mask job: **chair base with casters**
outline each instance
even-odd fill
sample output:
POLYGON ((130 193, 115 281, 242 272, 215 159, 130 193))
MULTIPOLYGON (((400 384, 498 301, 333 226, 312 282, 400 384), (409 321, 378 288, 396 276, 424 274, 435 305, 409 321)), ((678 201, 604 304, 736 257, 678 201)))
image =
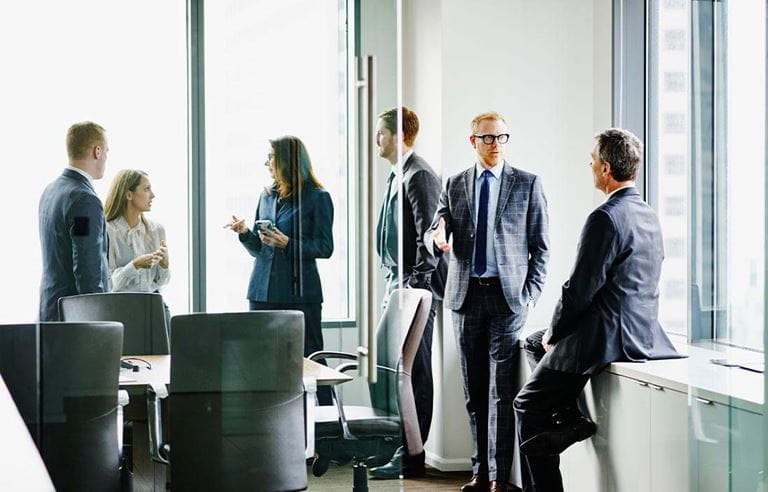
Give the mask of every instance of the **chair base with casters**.
MULTIPOLYGON (((315 410, 315 446, 317 456, 311 469, 316 477, 326 472, 330 463, 344 464, 354 461, 354 490, 367 490, 367 475, 365 467, 382 465, 388 462, 395 452, 403 443, 402 435, 408 436, 408 447, 413 455, 422 451, 421 435, 413 429, 417 426, 410 374, 431 306, 431 292, 421 289, 395 289, 390 295, 389 300, 377 328, 376 338, 377 382, 369 384, 371 406, 343 405, 337 393, 333 392, 334 406, 318 406, 315 410), (401 416, 405 416, 412 421, 403 421, 401 416)), ((339 359, 344 361, 335 369, 340 372, 357 371, 359 362, 356 354, 328 351, 321 351, 310 355, 309 360, 322 361, 329 359, 339 359)))

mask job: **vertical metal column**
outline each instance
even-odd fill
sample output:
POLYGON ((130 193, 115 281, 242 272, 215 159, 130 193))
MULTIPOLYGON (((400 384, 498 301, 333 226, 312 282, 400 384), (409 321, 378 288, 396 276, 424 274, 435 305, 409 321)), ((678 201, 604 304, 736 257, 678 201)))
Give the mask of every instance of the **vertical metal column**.
POLYGON ((206 227, 205 204, 205 96, 204 63, 204 0, 187 0, 187 46, 188 60, 187 64, 188 96, 188 146, 189 168, 188 178, 189 204, 190 258, 189 262, 190 280, 190 307, 193 312, 204 312, 206 308, 206 227))

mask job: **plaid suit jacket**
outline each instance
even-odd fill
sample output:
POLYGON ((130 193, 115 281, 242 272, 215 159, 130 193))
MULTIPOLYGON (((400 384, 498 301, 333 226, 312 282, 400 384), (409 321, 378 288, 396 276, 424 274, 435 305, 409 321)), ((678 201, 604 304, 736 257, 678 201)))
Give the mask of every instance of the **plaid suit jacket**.
MULTIPOLYGON (((502 177, 494 227, 494 246, 503 293, 512 312, 522 312, 529 301, 538 299, 542 291, 546 275, 546 266, 549 255, 548 219, 547 204, 540 179, 535 175, 513 167, 505 162, 502 177)), ((460 310, 467 295, 474 251, 476 224, 474 215, 475 165, 449 178, 441 195, 437 211, 430 229, 424 237, 432 254, 439 255, 443 252, 434 246, 432 231, 436 228, 440 217, 445 220, 446 239, 453 241, 449 260, 444 303, 450 310, 460 310)))

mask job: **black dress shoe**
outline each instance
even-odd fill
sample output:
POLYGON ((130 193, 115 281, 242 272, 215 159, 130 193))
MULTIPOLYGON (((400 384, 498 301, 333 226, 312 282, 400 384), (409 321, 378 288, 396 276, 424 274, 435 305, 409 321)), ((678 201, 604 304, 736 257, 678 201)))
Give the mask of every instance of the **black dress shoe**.
POLYGON ((373 478, 382 479, 397 479, 401 477, 406 478, 418 478, 426 475, 424 460, 425 455, 423 451, 419 456, 406 456, 403 447, 399 447, 396 451, 388 463, 378 467, 371 468, 369 471, 373 478))
POLYGON ((574 443, 585 440, 593 435, 596 431, 596 425, 587 417, 581 416, 579 419, 572 423, 560 427, 554 430, 545 431, 530 438, 520 444, 520 451, 525 454, 531 456, 549 456, 558 455, 574 443))
POLYGON ((477 475, 473 475, 470 481, 466 483, 460 488, 460 492, 489 492, 489 482, 487 476, 485 477, 477 475))

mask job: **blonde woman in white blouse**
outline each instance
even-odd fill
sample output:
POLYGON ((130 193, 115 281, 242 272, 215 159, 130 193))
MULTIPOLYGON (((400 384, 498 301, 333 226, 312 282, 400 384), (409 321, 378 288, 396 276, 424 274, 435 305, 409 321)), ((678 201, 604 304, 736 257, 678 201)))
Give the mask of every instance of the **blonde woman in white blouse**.
POLYGON ((145 215, 151 208, 152 201, 155 197, 147 174, 138 170, 125 169, 118 172, 112 183, 105 205, 105 211, 109 243, 108 252, 108 261, 112 292, 158 292, 170 279, 168 251, 165 240, 165 231, 162 225, 151 221, 145 215))

